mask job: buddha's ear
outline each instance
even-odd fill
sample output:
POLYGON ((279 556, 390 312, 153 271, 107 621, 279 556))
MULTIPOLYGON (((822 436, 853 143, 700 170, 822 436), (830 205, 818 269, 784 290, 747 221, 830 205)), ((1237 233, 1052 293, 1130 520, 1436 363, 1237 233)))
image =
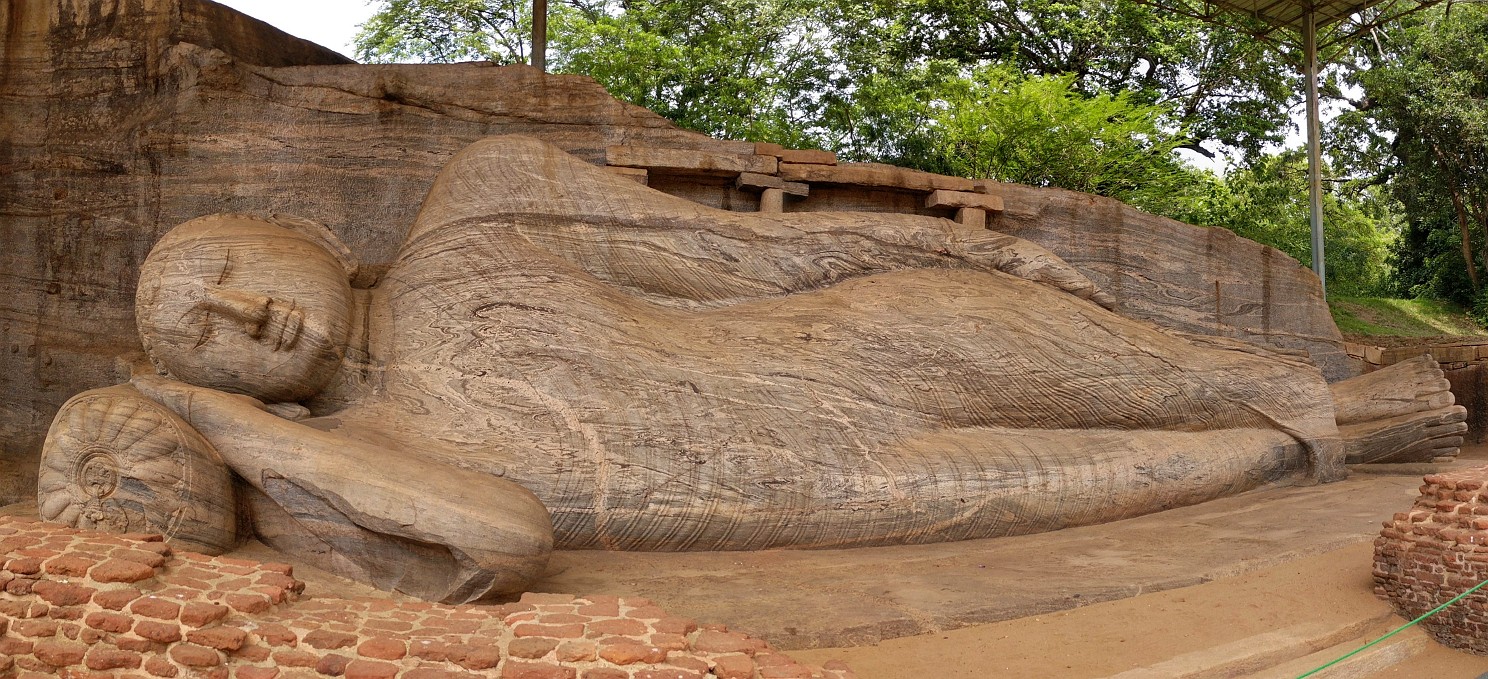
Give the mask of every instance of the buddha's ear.
POLYGON ((361 267, 357 258, 345 244, 325 225, 313 220, 295 215, 279 214, 271 214, 267 221, 277 225, 294 231, 310 238, 334 256, 345 272, 348 281, 354 281, 361 267))

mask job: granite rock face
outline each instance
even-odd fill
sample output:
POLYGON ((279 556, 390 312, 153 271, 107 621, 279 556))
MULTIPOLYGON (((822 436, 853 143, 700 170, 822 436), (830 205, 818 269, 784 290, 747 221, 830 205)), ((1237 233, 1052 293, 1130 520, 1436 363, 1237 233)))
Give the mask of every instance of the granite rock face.
MULTIPOLYGON (((489 135, 525 133, 591 162, 605 164, 613 146, 666 149, 754 159, 732 172, 772 166, 752 143, 721 141, 678 129, 648 111, 616 101, 590 79, 479 65, 361 65, 205 0, 12 0, 0 5, 0 240, 0 464, 0 503, 32 495, 42 438, 58 407, 79 391, 117 383, 124 376, 116 357, 140 350, 133 315, 135 277, 154 240, 175 224, 209 213, 295 214, 327 224, 366 263, 384 262, 394 254, 439 168, 469 143, 489 135)), ((1006 211, 988 217, 987 226, 1042 244, 1112 292, 1122 313, 1180 329, 1306 349, 1331 380, 1353 373, 1311 273, 1283 254, 1215 229, 1202 229, 1147 215, 1114 201, 1074 193, 995 184, 985 191, 1005 198, 1006 211)), ((872 184, 885 170, 847 165, 845 170, 814 170, 809 197, 788 196, 784 210, 872 210, 950 216, 953 208, 926 206, 923 186, 872 184)), ((655 188, 719 207, 755 211, 761 197, 740 189, 732 175, 659 167, 640 177, 655 188)), ((375 280, 380 268, 367 265, 360 275, 375 280)))

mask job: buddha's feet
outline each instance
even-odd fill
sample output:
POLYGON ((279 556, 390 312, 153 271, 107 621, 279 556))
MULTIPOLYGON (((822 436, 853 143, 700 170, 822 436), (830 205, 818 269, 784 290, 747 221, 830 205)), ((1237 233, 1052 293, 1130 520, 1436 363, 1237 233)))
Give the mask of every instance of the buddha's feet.
POLYGON ((1465 409, 1455 403, 1449 384, 1436 361, 1427 354, 1367 374, 1332 385, 1338 426, 1345 444, 1347 464, 1423 462, 1456 456, 1467 429, 1465 409))

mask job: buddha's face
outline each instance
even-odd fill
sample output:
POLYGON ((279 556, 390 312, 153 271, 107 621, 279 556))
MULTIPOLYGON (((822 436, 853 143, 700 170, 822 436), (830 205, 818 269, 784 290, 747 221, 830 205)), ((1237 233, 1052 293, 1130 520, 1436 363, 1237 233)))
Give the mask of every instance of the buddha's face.
POLYGON ((179 225, 158 242, 142 267, 136 302, 137 321, 147 353, 176 378, 197 385, 253 396, 267 402, 301 401, 319 392, 335 374, 343 355, 350 324, 350 289, 344 271, 334 257, 311 239, 289 229, 242 215, 213 215, 179 225))

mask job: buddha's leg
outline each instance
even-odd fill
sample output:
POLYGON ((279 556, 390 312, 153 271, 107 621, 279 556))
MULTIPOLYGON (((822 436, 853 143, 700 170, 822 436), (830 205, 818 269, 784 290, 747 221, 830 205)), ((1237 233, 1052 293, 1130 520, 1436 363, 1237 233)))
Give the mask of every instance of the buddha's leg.
POLYGON ((1467 429, 1465 408, 1456 404, 1448 382, 1436 361, 1427 354, 1330 386, 1335 402, 1340 434, 1344 440, 1347 463, 1396 462, 1418 462, 1456 455, 1467 429))
POLYGON ((827 455, 807 451, 765 459, 755 455, 726 453, 687 476, 661 485, 647 485, 641 477, 614 476, 608 497, 625 498, 624 505, 598 509, 596 546, 632 550, 749 550, 785 547, 818 548, 940 542, 1032 533, 1111 521, 1211 500, 1271 483, 1299 480, 1308 468, 1307 454, 1297 441, 1275 430, 1236 429, 1205 432, 967 429, 923 436, 879 451, 840 451, 827 455))

